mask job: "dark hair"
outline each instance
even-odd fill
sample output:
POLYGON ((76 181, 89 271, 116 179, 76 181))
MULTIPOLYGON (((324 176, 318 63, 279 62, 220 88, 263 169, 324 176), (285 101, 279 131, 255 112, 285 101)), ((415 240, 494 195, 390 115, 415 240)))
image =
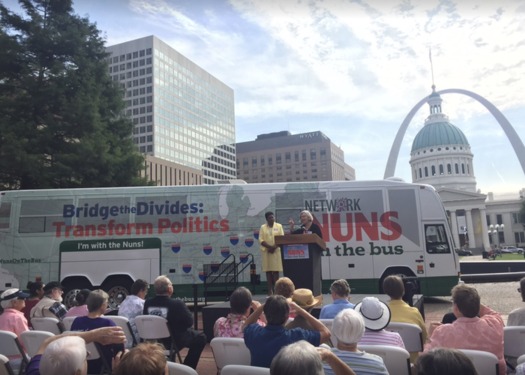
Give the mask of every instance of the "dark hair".
POLYGON ((77 293, 75 297, 75 301, 77 302, 77 306, 80 306, 86 304, 87 297, 88 297, 91 291, 88 289, 82 289, 77 293))
POLYGON ((453 302, 457 307, 463 316, 470 318, 476 317, 479 313, 480 309, 480 297, 476 289, 472 286, 463 284, 458 285, 454 286, 451 292, 453 302))
POLYGON ((137 279, 132 285, 130 291, 132 295, 136 295, 143 290, 147 290, 149 287, 149 283, 145 280, 141 279, 137 279))
POLYGON ((280 295, 273 295, 268 297, 264 306, 263 310, 269 325, 283 325, 287 321, 289 314, 289 306, 286 298, 280 295))
POLYGON ((231 312, 235 314, 244 314, 251 304, 252 300, 252 295, 250 291, 245 287, 239 287, 234 290, 230 297, 230 302, 231 312))
POLYGON ((404 284, 402 278, 397 275, 389 275, 384 279, 383 284, 383 291, 392 299, 398 299, 396 300, 402 299, 405 292, 404 284))
POLYGON ((478 374, 471 360, 462 352, 456 349, 442 348, 437 348, 424 353, 420 355, 416 363, 417 375, 437 375, 450 374, 473 375, 478 375, 478 374))
POLYGON ((35 297, 39 294, 36 292, 44 287, 44 283, 41 281, 29 281, 26 286, 29 292, 30 296, 31 297, 35 297))
POLYGON ((269 211, 265 213, 265 219, 268 220, 268 217, 272 215, 274 215, 274 213, 270 211, 269 211))

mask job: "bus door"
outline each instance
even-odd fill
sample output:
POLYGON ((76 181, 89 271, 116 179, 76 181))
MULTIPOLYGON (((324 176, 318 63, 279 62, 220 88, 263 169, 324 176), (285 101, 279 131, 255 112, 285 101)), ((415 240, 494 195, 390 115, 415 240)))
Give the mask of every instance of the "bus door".
POLYGON ((436 223, 424 222, 424 245, 425 271, 427 277, 449 276, 454 274, 457 268, 454 254, 450 239, 447 234, 445 223, 436 223))

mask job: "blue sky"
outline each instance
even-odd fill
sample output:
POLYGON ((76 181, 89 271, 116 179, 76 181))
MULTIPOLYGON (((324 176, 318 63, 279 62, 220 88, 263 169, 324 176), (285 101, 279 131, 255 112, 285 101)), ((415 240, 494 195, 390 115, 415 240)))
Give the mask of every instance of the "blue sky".
MULTIPOLYGON (((354 167, 359 180, 383 178, 389 152, 400 124, 414 105, 431 91, 432 82, 429 55, 431 46, 436 89, 459 88, 472 91, 486 98, 502 111, 523 141, 525 136, 525 4, 522 0, 478 1, 466 0, 322 0, 74 0, 75 12, 95 22, 110 45, 154 34, 235 90, 237 142, 253 140, 258 134, 284 130, 297 133, 321 130, 345 151, 345 161, 354 167)), ((518 196, 518 190, 525 187, 524 173, 504 132, 482 105, 469 98, 456 94, 443 95, 443 109, 453 123, 465 133, 474 154, 474 169, 480 191, 518 196)), ((404 139, 396 167, 396 175, 410 182, 409 154, 412 142, 428 113, 428 107, 424 106, 411 123, 404 139)), ((14 4, 16 0, 7 0, 4 4, 14 4)))

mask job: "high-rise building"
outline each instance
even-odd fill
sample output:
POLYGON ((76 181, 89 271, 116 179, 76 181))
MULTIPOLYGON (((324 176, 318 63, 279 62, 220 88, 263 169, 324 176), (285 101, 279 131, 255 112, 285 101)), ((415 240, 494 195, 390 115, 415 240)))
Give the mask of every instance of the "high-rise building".
MULTIPOLYGON (((155 36, 149 36, 107 47, 108 54, 109 71, 114 81, 119 82, 125 91, 126 113, 134 122, 133 138, 140 151, 146 155, 185 167, 182 173, 190 173, 187 180, 197 183, 198 179, 190 178, 191 173, 202 173, 204 183, 211 184, 219 180, 226 180, 236 178, 234 101, 234 94, 232 89, 155 36)), ((153 179, 161 184, 167 179, 163 176, 153 179)), ((151 177, 151 171, 146 170, 146 174, 151 177)))
POLYGON ((330 139, 320 131, 292 135, 288 130, 280 132, 258 135, 255 141, 236 143, 237 161, 237 174, 239 178, 249 183, 276 182, 303 181, 320 181, 355 180, 355 169, 345 163, 343 150, 332 143, 330 139))

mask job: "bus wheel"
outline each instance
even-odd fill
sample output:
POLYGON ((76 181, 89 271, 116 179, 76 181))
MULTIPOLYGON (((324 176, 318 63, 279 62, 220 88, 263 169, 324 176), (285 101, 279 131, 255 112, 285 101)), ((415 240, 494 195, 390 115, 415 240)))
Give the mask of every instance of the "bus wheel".
POLYGON ((118 277, 110 280, 104 283, 102 287, 108 293, 109 297, 108 306, 111 310, 115 310, 119 307, 122 302, 130 292, 132 281, 124 277, 118 277))
POLYGON ((87 283, 83 284, 77 284, 73 286, 69 287, 65 284, 65 289, 63 297, 63 302, 65 306, 69 309, 77 304, 76 300, 76 296, 80 290, 85 289, 91 289, 90 285, 87 283))

